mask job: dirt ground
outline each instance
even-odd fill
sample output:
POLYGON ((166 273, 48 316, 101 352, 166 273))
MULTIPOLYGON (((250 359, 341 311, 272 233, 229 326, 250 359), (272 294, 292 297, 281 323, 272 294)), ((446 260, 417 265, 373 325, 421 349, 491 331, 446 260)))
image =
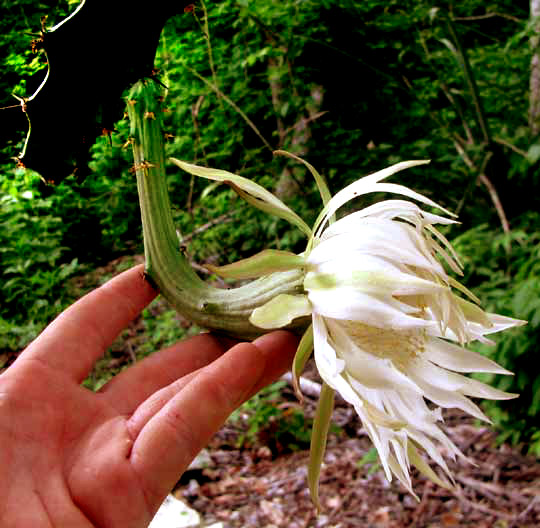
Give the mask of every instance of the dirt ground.
MULTIPOLYGON (((310 499, 307 487, 307 450, 280 453, 270 441, 268 445, 254 445, 247 449, 234 449, 235 426, 228 424, 217 434, 209 447, 211 467, 184 476, 174 493, 202 514, 207 524, 221 520, 224 527, 263 528, 283 527, 294 528, 330 527, 335 528, 364 527, 377 528, 426 527, 526 528, 540 526, 540 462, 507 445, 496 446, 496 434, 488 426, 480 426, 459 411, 446 413, 444 430, 473 463, 460 462, 450 465, 456 481, 456 490, 452 492, 441 488, 417 474, 414 478, 414 488, 420 500, 416 500, 397 482, 388 483, 376 460, 369 456, 371 444, 354 412, 343 402, 338 402, 334 417, 341 431, 330 435, 320 485, 322 512, 317 516, 310 499)), ((309 416, 313 412, 315 401, 307 398, 306 411, 309 416)), ((295 399, 291 389, 283 390, 283 398, 295 399)))

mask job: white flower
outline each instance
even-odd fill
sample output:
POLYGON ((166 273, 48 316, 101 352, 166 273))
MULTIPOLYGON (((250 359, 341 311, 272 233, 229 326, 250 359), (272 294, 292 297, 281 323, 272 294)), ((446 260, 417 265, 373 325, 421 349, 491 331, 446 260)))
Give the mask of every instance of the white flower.
POLYGON ((510 373, 485 357, 461 346, 473 340, 489 341, 483 336, 522 323, 516 320, 484 312, 452 291, 452 285, 467 294, 467 290, 449 277, 436 257, 440 256, 456 272, 461 267, 450 245, 434 227, 435 223, 450 223, 447 219, 427 213, 411 202, 390 199, 345 217, 326 228, 314 241, 314 248, 307 258, 308 271, 304 283, 312 312, 316 365, 323 380, 353 405, 376 448, 388 479, 394 475, 412 492, 409 470, 412 463, 427 471, 417 453, 419 446, 451 477, 439 447, 452 457, 462 454, 436 424, 442 419, 441 408, 458 408, 480 419, 488 419, 468 397, 503 399, 515 397, 460 374, 466 372, 510 373), (435 404, 434 408, 427 407, 426 399, 435 404))
MULTIPOLYGON (((446 272, 443 263, 455 273, 461 275, 461 265, 455 251, 434 225, 456 223, 451 219, 433 214, 406 200, 387 200, 348 215, 331 224, 332 215, 346 202, 362 194, 383 191, 404 195, 433 207, 438 207, 433 201, 403 186, 379 182, 394 172, 422 162, 405 162, 358 180, 330 199, 317 220, 305 255, 305 296, 280 296, 254 312, 251 319, 253 323, 266 328, 282 326, 299 316, 311 314, 316 365, 323 381, 353 405, 378 452, 388 480, 394 475, 413 493, 410 472, 411 464, 440 485, 449 486, 448 482, 440 478, 420 456, 418 448, 424 451, 452 478, 441 451, 453 458, 463 455, 437 425, 442 419, 442 408, 458 408, 482 420, 490 421, 469 397, 504 399, 516 397, 460 374, 475 372, 512 374, 489 359, 463 347, 474 340, 491 343, 485 336, 525 322, 484 312, 475 296, 446 272)), ((318 470, 313 472, 312 492, 317 503, 318 470)))
POLYGON ((421 161, 402 162, 356 181, 331 198, 323 178, 306 162, 288 154, 306 165, 315 178, 325 205, 312 230, 290 209, 267 191, 245 178, 222 171, 197 167, 175 160, 177 164, 189 172, 214 180, 229 182, 250 203, 289 221, 305 232, 309 238, 306 250, 301 256, 270 249, 243 261, 212 270, 228 277, 247 278, 285 270, 305 270, 303 295, 281 294, 252 312, 250 322, 265 329, 284 327, 299 317, 312 316, 312 327, 301 341, 293 366, 295 380, 313 348, 317 367, 325 384, 315 422, 308 478, 314 502, 318 503, 317 488, 331 408, 333 389, 354 407, 376 448, 388 480, 394 475, 413 493, 410 475, 411 464, 441 486, 449 486, 424 460, 417 449, 423 450, 452 478, 441 452, 452 458, 463 455, 439 427, 443 408, 458 408, 479 419, 489 420, 469 397, 503 399, 516 397, 461 374, 474 372, 512 374, 485 357, 463 346, 475 340, 491 344, 486 335, 525 323, 518 320, 484 312, 473 294, 448 274, 445 267, 460 276, 461 264, 451 245, 435 226, 456 223, 451 219, 430 213, 409 201, 397 199, 380 202, 332 222, 336 210, 355 197, 372 192, 389 192, 407 197, 450 214, 431 200, 403 186, 380 182, 397 171, 427 162, 421 161))

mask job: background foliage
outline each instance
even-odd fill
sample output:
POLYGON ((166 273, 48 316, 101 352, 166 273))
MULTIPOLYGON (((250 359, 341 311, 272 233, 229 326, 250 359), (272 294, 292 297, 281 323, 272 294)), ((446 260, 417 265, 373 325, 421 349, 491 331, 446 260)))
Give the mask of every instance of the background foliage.
MULTIPOLYGON (((170 20, 163 33, 156 64, 161 79, 168 87, 166 122, 169 133, 168 155, 241 173, 273 189, 310 223, 320 209, 318 195, 305 171, 289 160, 271 156, 278 147, 305 157, 327 177, 333 192, 360 176, 406 158, 431 158, 431 165, 401 173, 398 179, 459 214, 463 224, 449 232, 466 266, 465 281, 492 310, 530 320, 529 326, 502 337, 495 349, 483 350, 517 375, 491 381, 501 388, 523 394, 517 401, 490 404, 489 411, 507 437, 540 453, 540 436, 537 425, 540 408, 540 375, 535 367, 540 321, 538 180, 540 153, 536 104, 540 99, 533 59, 538 47, 538 23, 523 0, 467 0, 462 2, 351 0, 269 2, 262 0, 230 0, 187 5, 184 13, 170 20)), ((70 179, 54 189, 43 186, 38 176, 15 169, 10 159, 22 146, 24 117, 18 109, 1 112, 0 237, 2 289, 0 293, 0 348, 5 351, 20 350, 57 312, 74 299, 70 279, 117 257, 142 252, 138 204, 127 139, 127 123, 119 121, 112 136, 100 138, 92 150, 91 174, 83 183, 70 179)), ((267 217, 243 204, 227 189, 197 181, 171 167, 169 181, 178 229, 193 262, 228 262, 266 247, 300 249, 301 235, 282 222, 267 217)), ((39 32, 41 15, 50 12, 49 24, 74 9, 76 1, 3 1, 0 22, 0 106, 17 105, 10 93, 30 95, 43 77, 44 57, 31 51, 31 33, 39 32)), ((148 330, 155 335, 177 335, 175 318, 166 315, 160 328, 147 316, 148 330)))

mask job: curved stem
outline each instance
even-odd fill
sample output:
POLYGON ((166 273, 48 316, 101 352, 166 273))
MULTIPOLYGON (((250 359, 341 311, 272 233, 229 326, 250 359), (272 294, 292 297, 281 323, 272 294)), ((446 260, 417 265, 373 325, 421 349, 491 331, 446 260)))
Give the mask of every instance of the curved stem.
MULTIPOLYGON (((171 208, 166 181, 163 136, 161 128, 161 95, 159 85, 151 80, 143 80, 135 84, 130 93, 128 103, 128 113, 131 123, 130 140, 133 150, 135 164, 133 169, 136 174, 143 229, 146 273, 159 289, 162 294, 177 311, 195 323, 207 328, 221 331, 239 338, 252 338, 265 332, 251 324, 248 319, 254 309, 282 293, 303 293, 303 271, 297 270, 272 274, 241 287, 228 290, 215 288, 202 281, 193 270, 181 252, 171 213, 171 208)), ((302 328, 307 326, 307 321, 297 320, 293 327, 302 328)))

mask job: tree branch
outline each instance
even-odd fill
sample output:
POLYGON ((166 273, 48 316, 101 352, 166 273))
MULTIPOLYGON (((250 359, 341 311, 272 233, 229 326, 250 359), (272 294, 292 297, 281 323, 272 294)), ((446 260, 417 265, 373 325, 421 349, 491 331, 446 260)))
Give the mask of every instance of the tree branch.
POLYGON ((72 15, 56 26, 41 33, 41 43, 46 52, 49 69, 46 80, 34 94, 23 101, 31 128, 21 159, 26 166, 39 172, 46 181, 57 182, 73 172, 84 175, 91 146, 97 136, 112 128, 123 112, 124 102, 121 98, 124 89, 140 78, 152 75, 154 58, 162 28, 168 18, 184 7, 173 0, 156 0, 150 4, 145 0, 117 0, 112 7, 108 0, 85 0, 72 15))
MULTIPOLYGON (((477 179, 485 185, 496 210, 504 232, 506 233, 510 233, 510 226, 503 207, 496 189, 484 172, 484 168, 478 171, 478 169, 465 151, 458 142, 454 142, 455 147, 463 160, 468 167, 477 174, 477 179)), ((490 156, 486 157, 482 165, 487 165, 490 156)))

